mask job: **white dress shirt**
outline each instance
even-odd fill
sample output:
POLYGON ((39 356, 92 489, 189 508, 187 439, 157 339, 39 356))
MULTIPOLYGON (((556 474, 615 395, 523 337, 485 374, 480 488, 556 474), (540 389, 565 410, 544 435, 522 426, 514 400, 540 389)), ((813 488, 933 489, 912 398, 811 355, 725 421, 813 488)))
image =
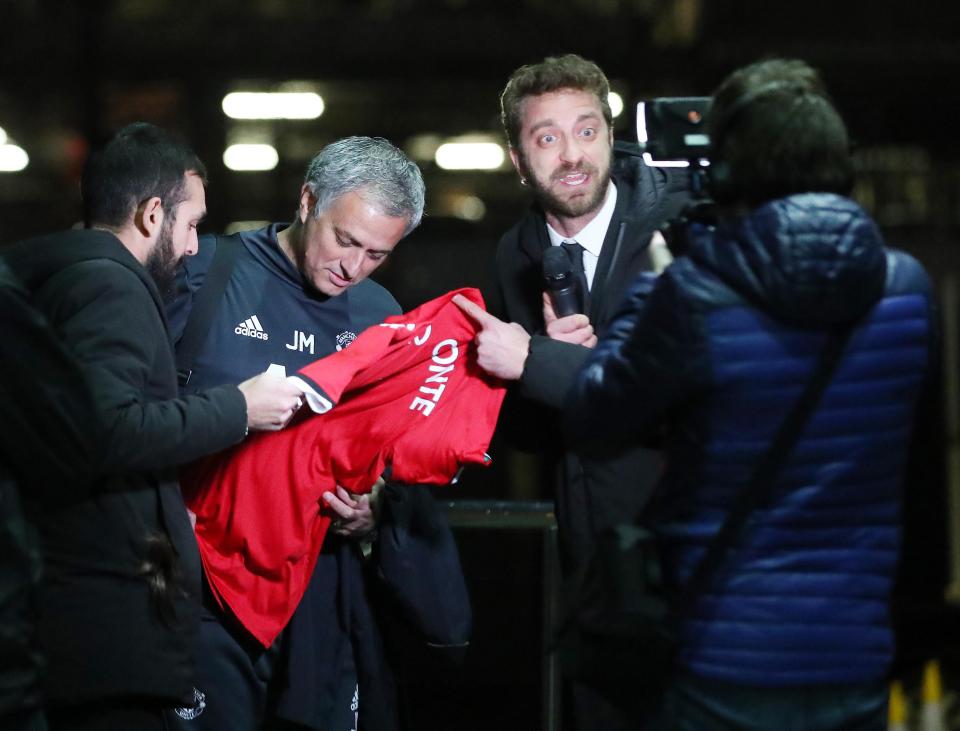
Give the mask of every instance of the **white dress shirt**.
POLYGON ((615 184, 610 180, 604 202, 595 217, 573 236, 564 236, 560 234, 547 223, 547 230, 551 245, 555 246, 574 241, 584 248, 583 267, 588 287, 592 290, 592 284, 598 261, 605 237, 613 215, 617 198, 617 190, 615 184))

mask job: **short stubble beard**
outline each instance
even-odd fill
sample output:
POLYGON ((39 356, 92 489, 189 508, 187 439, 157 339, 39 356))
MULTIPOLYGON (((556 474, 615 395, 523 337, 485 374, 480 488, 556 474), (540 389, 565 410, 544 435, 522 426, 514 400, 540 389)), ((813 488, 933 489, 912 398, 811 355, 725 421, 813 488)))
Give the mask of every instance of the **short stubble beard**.
POLYGON ((585 163, 575 166, 564 166, 554 171, 549 182, 554 182, 571 173, 584 172, 598 182, 593 195, 567 202, 555 195, 552 190, 533 175, 521 149, 520 156, 525 176, 538 203, 544 211, 562 218, 578 218, 592 212, 599 210, 606 196, 610 174, 609 166, 602 174, 595 166, 585 163))
POLYGON ((173 236, 172 231, 174 222, 167 216, 161 226, 161 230, 156 243, 147 258, 145 267, 155 283, 162 297, 167 298, 172 294, 177 268, 179 261, 174 255, 173 236))

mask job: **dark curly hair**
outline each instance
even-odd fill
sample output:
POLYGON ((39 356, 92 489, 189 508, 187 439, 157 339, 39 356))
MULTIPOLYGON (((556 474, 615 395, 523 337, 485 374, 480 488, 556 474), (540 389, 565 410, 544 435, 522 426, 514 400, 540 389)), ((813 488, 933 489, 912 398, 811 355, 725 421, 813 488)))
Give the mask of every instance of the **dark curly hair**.
POLYGON ((522 105, 525 98, 565 89, 572 89, 594 93, 597 97, 609 129, 613 130, 613 116, 608 102, 609 82, 602 70, 594 63, 575 54, 566 54, 561 56, 548 57, 539 63, 520 67, 510 77, 500 97, 501 109, 501 120, 510 146, 516 149, 520 147, 520 132, 522 124, 522 105))
POLYGON ((102 148, 94 152, 87 160, 81 177, 81 192, 85 225, 118 229, 126 224, 142 202, 154 197, 159 197, 165 215, 173 217, 177 206, 186 198, 185 175, 190 172, 195 173, 206 183, 206 169, 195 153, 188 147, 160 128, 148 123, 138 122, 124 127, 102 148))

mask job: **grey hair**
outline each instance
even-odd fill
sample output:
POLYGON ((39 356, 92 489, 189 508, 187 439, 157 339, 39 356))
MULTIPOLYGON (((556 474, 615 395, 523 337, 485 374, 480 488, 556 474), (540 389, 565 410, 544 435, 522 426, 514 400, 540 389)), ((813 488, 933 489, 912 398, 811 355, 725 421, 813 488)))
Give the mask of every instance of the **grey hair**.
POLYGON ((304 181, 317 198, 313 216, 318 217, 343 195, 362 190, 364 199, 375 206, 386 215, 394 217, 406 217, 408 222, 403 235, 409 234, 421 222, 425 200, 425 187, 419 167, 401 150, 385 139, 359 136, 352 136, 329 144, 309 162, 304 181))

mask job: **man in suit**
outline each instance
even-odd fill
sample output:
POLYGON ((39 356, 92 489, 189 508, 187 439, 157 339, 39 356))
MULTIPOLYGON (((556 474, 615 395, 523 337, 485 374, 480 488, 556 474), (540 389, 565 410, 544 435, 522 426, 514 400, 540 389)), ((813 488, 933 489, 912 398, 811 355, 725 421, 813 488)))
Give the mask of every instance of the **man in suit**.
POLYGON ((193 693, 192 643, 196 631, 200 569, 197 548, 176 477, 176 466, 239 442, 249 429, 279 429, 298 407, 298 388, 263 373, 237 386, 227 385, 178 399, 173 357, 158 285, 170 280, 179 258, 197 251, 196 228, 205 213, 204 166, 190 150, 153 125, 136 123, 125 128, 87 162, 81 184, 87 229, 58 233, 11 246, 2 254, 77 360, 92 390, 96 410, 89 417, 100 428, 102 452, 93 489, 71 491, 57 504, 37 509, 46 573, 42 587, 40 638, 48 659, 46 694, 53 729, 164 729, 162 708, 191 701, 193 693))
MULTIPOLYGON (((508 438, 522 448, 548 455, 558 472, 555 495, 563 574, 570 577, 591 554, 596 534, 613 525, 635 519, 647 499, 659 470, 658 456, 649 449, 634 447, 587 460, 569 450, 556 426, 564 396, 604 327, 612 318, 629 285, 640 272, 658 270, 669 255, 655 231, 678 211, 686 199, 687 176, 647 166, 634 151, 613 144, 613 117, 608 103, 609 83, 599 66, 572 53, 516 69, 501 95, 502 119, 513 163, 523 184, 533 192, 534 204, 500 241, 496 259, 498 291, 492 309, 512 324, 479 314, 484 328, 478 338, 480 364, 494 374, 514 382, 500 423, 508 438), (544 292, 543 258, 550 246, 562 246, 570 257, 570 269, 580 277, 582 298, 580 313, 558 318, 544 292)), ((573 688, 573 710, 577 728, 619 728, 618 713, 595 689, 573 688)))

